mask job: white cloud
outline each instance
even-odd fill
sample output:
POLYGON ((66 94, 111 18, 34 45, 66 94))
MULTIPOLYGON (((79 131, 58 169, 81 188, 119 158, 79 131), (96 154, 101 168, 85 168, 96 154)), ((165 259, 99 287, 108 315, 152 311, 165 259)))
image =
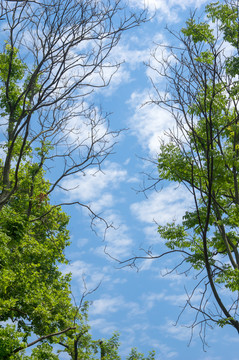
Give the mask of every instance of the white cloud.
MULTIPOLYGON (((189 299, 189 296, 186 292, 182 294, 177 294, 169 295, 165 296, 164 300, 170 303, 175 306, 182 307, 186 304, 189 299)), ((191 299, 189 300, 194 303, 196 301, 200 301, 202 297, 202 294, 197 292, 197 294, 194 294, 193 298, 191 299)), ((199 292, 201 290, 200 288, 199 292)))
MULTIPOLYGON (((131 252, 132 246, 134 242, 133 241, 129 234, 129 230, 128 226, 120 222, 120 217, 115 214, 111 214, 107 219, 108 223, 112 223, 116 228, 109 228, 106 232, 103 245, 100 246, 95 249, 92 249, 92 252, 96 253, 96 254, 101 256, 105 256, 105 252, 115 259, 121 259, 129 256, 131 252)), ((104 232, 104 228, 102 228, 102 232, 104 232)), ((103 224, 100 225, 103 226, 103 224)))
POLYGON ((112 280, 112 284, 118 284, 116 285, 120 284, 124 284, 127 283, 127 279, 125 278, 115 278, 112 280))
POLYGON ((109 63, 109 68, 104 68, 103 72, 102 77, 108 81, 110 80, 109 85, 103 89, 99 87, 99 90, 95 89, 94 92, 100 91, 101 95, 110 96, 118 89, 121 84, 126 84, 134 80, 132 76, 132 72, 140 66, 144 62, 148 61, 150 54, 150 48, 153 43, 151 37, 149 37, 148 33, 144 34, 144 39, 142 42, 142 37, 133 36, 127 37, 125 41, 123 40, 114 47, 111 52, 108 59, 109 63), (121 65, 117 68, 111 68, 111 64, 116 64, 116 63, 121 65))
POLYGON ((175 184, 171 184, 161 190, 161 191, 152 193, 147 199, 140 202, 134 203, 131 206, 131 212, 141 221, 147 223, 152 223, 155 221, 160 224, 164 225, 169 222, 173 221, 180 222, 185 212, 185 210, 190 208, 193 204, 193 199, 189 195, 186 189, 182 186, 176 186, 175 184))
POLYGON ((125 306, 124 300, 122 296, 115 297, 111 297, 108 295, 106 295, 101 298, 97 300, 93 301, 93 303, 90 311, 92 315, 101 315, 105 314, 114 313, 118 311, 123 307, 125 306))
POLYGON ((179 0, 130 0, 131 5, 142 9, 146 6, 149 10, 151 12, 158 10, 157 15, 158 20, 162 20, 166 18, 167 21, 174 22, 178 20, 179 16, 178 17, 178 12, 181 10, 185 10, 190 7, 197 8, 209 1, 205 0, 187 0, 183 1, 179 0))
POLYGON ((152 309, 155 305, 158 302, 163 300, 165 296, 165 292, 160 292, 162 293, 150 293, 146 295, 143 295, 143 300, 146 305, 147 303, 147 309, 152 309))
MULTIPOLYGON (((104 318, 100 317, 101 318, 97 317, 97 319, 91 320, 90 319, 89 323, 92 329, 97 330, 101 333, 108 336, 112 336, 113 333, 118 330, 117 325, 110 321, 108 321, 104 318)), ((91 308, 90 306, 89 313, 91 312, 91 308)))
POLYGON ((162 343, 162 336, 160 333, 160 328, 155 326, 151 323, 145 322, 141 317, 138 323, 132 323, 129 327, 124 329, 123 335, 121 339, 123 343, 124 350, 123 352, 125 357, 129 354, 132 347, 131 344, 136 343, 139 352, 143 345, 144 346, 146 345, 149 350, 153 349, 156 350, 157 358, 167 359, 171 359, 177 357, 177 353, 170 347, 162 343), (151 332, 149 336, 149 328, 151 332))
MULTIPOLYGON (((156 270, 155 273, 156 273, 155 276, 156 279, 162 279, 166 281, 171 288, 173 287, 175 290, 175 286, 180 285, 184 282, 185 283, 186 274, 177 273, 176 270, 171 269, 173 268, 162 268, 164 269, 156 270)), ((187 275, 187 280, 189 279, 189 275, 187 275)), ((165 266, 165 263, 164 264, 165 266)))
POLYGON ((122 83, 126 84, 130 82, 131 80, 131 74, 129 70, 122 64, 118 69, 117 71, 112 74, 111 73, 111 77, 109 85, 103 89, 101 88, 99 88, 99 93, 100 91, 101 95, 110 96, 117 90, 122 83))
MULTIPOLYGON (((150 56, 148 60, 146 73, 148 77, 158 89, 165 89, 164 83, 168 84, 167 83, 167 79, 164 75, 167 69, 167 64, 170 64, 172 66, 176 65, 177 61, 176 57, 173 54, 170 48, 173 44, 168 41, 165 37, 165 34, 159 33, 155 36, 154 47, 150 52, 150 56)), ((180 46, 176 38, 177 46, 180 46)))
POLYGON ((151 270, 151 269, 153 266, 153 261, 150 260, 150 259, 146 259, 144 260, 139 264, 141 265, 137 265, 139 269, 142 273, 142 271, 147 271, 151 270))
POLYGON ((84 247, 85 245, 89 243, 89 239, 85 238, 81 238, 77 240, 77 247, 80 248, 84 247))
POLYGON ((94 212, 99 213, 104 209, 111 207, 114 205, 114 198, 112 194, 108 193, 103 193, 97 200, 93 201, 93 208, 94 212))
POLYGON ((150 243, 152 244, 154 243, 158 243, 159 237, 156 224, 154 222, 152 225, 146 226, 144 227, 144 231, 143 229, 145 235, 147 239, 150 239, 150 243))
POLYGON ((81 160, 89 154, 89 150, 93 147, 90 156, 94 151, 94 154, 105 153, 106 147, 109 148, 115 141, 114 134, 111 133, 107 119, 104 113, 96 106, 92 106, 85 101, 78 102, 78 104, 68 108, 68 112, 65 113, 66 118, 62 126, 62 133, 58 133, 61 141, 59 145, 64 146, 66 143, 66 152, 72 151, 70 152, 71 157, 73 148, 75 154, 77 151, 78 163, 80 156, 81 160))
POLYGON ((145 37, 147 37, 147 40, 142 42, 142 38, 136 37, 137 36, 131 37, 127 37, 127 42, 122 42, 118 45, 112 50, 111 57, 115 58, 119 62, 125 62, 130 68, 131 69, 135 69, 139 66, 138 65, 143 63, 143 62, 148 60, 150 53, 150 44, 147 33, 146 35, 145 33, 145 37))
POLYGON ((105 266, 101 267, 96 266, 82 260, 78 260, 71 263, 64 267, 63 271, 61 270, 64 274, 69 272, 72 273, 72 278, 77 284, 77 293, 79 293, 79 285, 81 289, 81 294, 85 291, 91 291, 95 289, 99 286, 102 281, 107 282, 111 280, 111 276, 109 267, 105 266))
POLYGON ((112 48, 108 57, 107 56, 107 61, 101 69, 100 72, 94 72, 89 78, 88 83, 94 84, 95 86, 99 86, 99 88, 95 87, 94 89, 94 93, 100 92, 101 95, 108 96, 115 92, 122 83, 126 84, 132 80, 132 75, 131 71, 137 69, 139 65, 148 60, 150 52, 150 48, 152 44, 152 37, 148 33, 144 33, 144 39, 142 42, 142 36, 127 36, 124 41, 124 35, 118 44, 112 48), (102 87, 103 83, 108 85, 106 87, 102 87))
MULTIPOLYGON (((93 302, 90 310, 90 314, 96 316, 100 315, 103 316, 103 315, 107 316, 111 313, 122 313, 123 310, 128 317, 134 317, 138 315, 143 315, 141 314, 145 312, 145 307, 143 310, 137 302, 131 301, 126 301, 123 296, 119 295, 120 296, 111 296, 107 294, 108 295, 104 295, 100 298, 94 301, 93 302)), ((142 325, 141 328, 142 330, 142 325)))
POLYGON ((174 124, 174 120, 170 114, 165 110, 154 104, 147 105, 141 106, 150 100, 147 93, 133 93, 131 96, 130 103, 131 107, 135 110, 134 114, 130 120, 130 126, 134 135, 137 137, 138 141, 142 148, 148 150, 151 156, 155 157, 154 156, 159 153, 160 147, 160 141, 168 139, 166 133, 174 124))
POLYGON ((115 197, 113 196, 112 191, 117 189, 122 181, 126 181, 127 177, 127 171, 123 169, 119 165, 115 163, 105 162, 104 166, 100 172, 97 168, 88 168, 84 173, 78 173, 70 178, 63 181, 62 184, 63 188, 71 189, 67 194, 67 198, 71 201, 75 201, 90 202, 95 211, 99 212, 103 209, 111 207, 113 205, 115 197))
POLYGON ((191 328, 189 327, 176 325, 175 322, 176 321, 170 320, 168 318, 165 325, 163 325, 160 327, 164 334, 168 334, 171 338, 174 338, 181 341, 189 341, 189 340, 191 337, 191 328))
MULTIPOLYGON (((182 294, 179 294, 167 295, 165 291, 163 291, 159 293, 154 293, 144 294, 143 297, 144 303, 147 304, 147 309, 151 309, 159 302, 166 302, 171 304, 175 306, 184 306, 187 302, 189 299, 188 295, 186 292, 182 294)), ((200 290, 196 291, 192 298, 189 300, 196 306, 198 306, 194 304, 197 302, 199 303, 203 295, 199 292, 203 289, 198 289, 200 290)))
POLYGON ((168 346, 164 344, 158 344, 158 340, 157 342, 153 343, 152 342, 153 348, 159 348, 160 353, 162 353, 163 357, 163 358, 170 359, 178 357, 178 353, 172 349, 168 346))

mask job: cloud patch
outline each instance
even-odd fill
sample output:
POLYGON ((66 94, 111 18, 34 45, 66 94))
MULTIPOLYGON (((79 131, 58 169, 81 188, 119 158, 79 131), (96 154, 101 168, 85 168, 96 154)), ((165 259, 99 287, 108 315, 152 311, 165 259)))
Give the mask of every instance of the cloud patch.
POLYGON ((74 175, 69 179, 64 180, 62 184, 64 188, 70 189, 67 194, 68 200, 73 201, 78 201, 90 203, 96 212, 99 212, 114 205, 115 197, 111 191, 118 189, 121 182, 126 181, 127 177, 127 171, 121 168, 121 166, 116 163, 106 162, 101 172, 98 168, 89 168, 83 173, 78 173, 74 175))
POLYGON ((155 157, 159 153, 160 149, 160 144, 162 140, 168 140, 167 131, 174 126, 174 120, 170 113, 165 110, 154 104, 146 105, 150 100, 148 93, 145 91, 144 93, 140 93, 134 92, 131 96, 131 98, 129 102, 134 112, 133 116, 130 119, 130 126, 131 130, 138 140, 138 142, 142 147, 145 151, 149 152, 150 156, 155 157))
POLYGON ((166 19, 168 22, 175 22, 180 20, 178 13, 191 7, 195 8, 199 8, 203 4, 207 3, 207 0, 186 0, 182 2, 181 0, 130 0, 130 2, 131 6, 136 7, 143 9, 143 8, 147 7, 150 12, 157 12, 157 17, 158 21, 161 21, 166 19))
POLYGON ((173 221, 180 222, 186 210, 187 209, 193 206, 193 199, 189 195, 187 190, 182 186, 178 186, 174 184, 169 185, 164 187, 161 191, 152 193, 147 199, 139 202, 133 203, 131 206, 131 211, 140 221, 145 223, 152 224, 155 222, 165 226, 168 223, 173 221))

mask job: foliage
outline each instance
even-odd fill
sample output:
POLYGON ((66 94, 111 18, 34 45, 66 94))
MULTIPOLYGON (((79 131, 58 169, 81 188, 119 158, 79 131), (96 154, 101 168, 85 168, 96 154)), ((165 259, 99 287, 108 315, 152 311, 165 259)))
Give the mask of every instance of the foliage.
POLYGON ((155 360, 155 352, 153 351, 149 352, 149 355, 146 357, 141 353, 138 352, 137 349, 133 348, 130 354, 128 358, 127 356, 127 360, 155 360))
POLYGON ((4 53, 0 54, 0 79, 3 85, 0 89, 1 93, 0 100, 0 106, 3 111, 0 116, 12 115, 12 120, 16 121, 19 116, 20 116, 23 103, 22 98, 21 101, 17 101, 21 92, 21 89, 15 83, 23 79, 26 69, 26 65, 17 57, 18 51, 16 48, 11 48, 10 44, 6 43, 4 53), (8 93, 6 92, 5 85, 8 81, 8 93), (9 65, 11 61, 11 71, 9 74, 9 65))
POLYGON ((15 349, 21 346, 25 347, 23 346, 25 345, 21 342, 21 338, 22 338, 24 334, 17 331, 15 326, 11 325, 7 325, 4 327, 0 326, 0 350, 1 358, 3 359, 16 360, 20 360, 21 356, 17 354, 18 355, 11 355, 15 349))
POLYGON ((58 356, 53 353, 53 348, 50 344, 46 343, 42 343, 42 344, 35 347, 32 351, 32 355, 30 356, 24 356, 24 360, 57 360, 59 359, 58 356))
MULTIPOLYGON (((69 244, 69 233, 66 227, 68 223, 68 217, 59 207, 51 208, 47 194, 49 186, 48 182, 44 180, 44 172, 37 164, 32 162, 30 154, 29 158, 19 170, 19 182, 18 189, 1 211, 0 226, 0 248, 1 260, 0 269, 1 273, 0 282, 0 318, 2 322, 11 320, 17 327, 17 332, 12 331, 11 342, 15 342, 14 333, 22 332, 23 347, 27 345, 28 338, 33 334, 40 336, 57 332, 66 328, 71 325, 73 318, 69 284, 70 275, 62 275, 58 268, 58 263, 66 263, 64 252, 65 247, 69 244)), ((1 325, 2 331, 5 325, 1 325)))

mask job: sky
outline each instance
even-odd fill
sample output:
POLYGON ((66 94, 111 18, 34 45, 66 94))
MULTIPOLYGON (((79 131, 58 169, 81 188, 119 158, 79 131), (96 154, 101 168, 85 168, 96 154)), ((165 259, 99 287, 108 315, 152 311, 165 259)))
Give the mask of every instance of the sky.
MULTIPOLYGON (((115 259, 125 260, 135 255, 143 254, 142 249, 153 249, 155 253, 163 252, 165 247, 157 232, 157 223, 163 225, 173 220, 179 222, 186 209, 192 207, 192 201, 185 189, 174 184, 161 183, 157 193, 154 189, 145 194, 139 189, 148 184, 147 174, 158 175, 155 161, 160 145, 160 139, 165 138, 165 132, 174 124, 169 114, 154 105, 146 105, 152 90, 151 77, 157 84, 159 89, 163 91, 165 83, 147 66, 158 44, 170 44, 173 40, 165 25, 174 31, 178 31, 195 8, 202 14, 205 5, 210 2, 201 0, 150 0, 146 2, 152 19, 141 26, 124 33, 120 42, 114 49, 109 60, 123 62, 108 87, 100 89, 90 96, 97 106, 110 114, 110 126, 111 130, 126 129, 119 136, 113 153, 102 165, 102 173, 93 168, 89 169, 84 174, 76 174, 62 184, 72 189, 67 195, 59 190, 56 196, 64 201, 81 201, 91 205, 92 209, 115 226, 104 233, 104 224, 98 223, 96 235, 90 228, 90 218, 86 210, 73 206, 64 210, 71 216, 69 227, 71 236, 71 244, 66 253, 70 263, 62 271, 72 273, 72 290, 76 301, 80 301, 85 286, 89 292, 96 290, 86 298, 91 302, 89 310, 89 320, 94 338, 109 338, 115 330, 119 332, 121 345, 120 352, 124 360, 133 346, 145 354, 151 350, 156 350, 156 360, 192 360, 223 360, 228 357, 232 360, 238 359, 238 336, 235 330, 228 328, 208 330, 206 337, 208 345, 204 349, 200 337, 200 328, 195 328, 192 335, 190 326, 195 318, 195 312, 191 309, 186 309, 178 319, 188 295, 195 285, 193 274, 187 276, 169 272, 180 258, 170 256, 152 261, 142 261, 138 263, 138 269, 120 266, 115 259)), ((129 0, 132 10, 140 10, 144 5, 144 0, 129 0)), ((200 287, 194 297, 195 304, 200 298, 200 287)))

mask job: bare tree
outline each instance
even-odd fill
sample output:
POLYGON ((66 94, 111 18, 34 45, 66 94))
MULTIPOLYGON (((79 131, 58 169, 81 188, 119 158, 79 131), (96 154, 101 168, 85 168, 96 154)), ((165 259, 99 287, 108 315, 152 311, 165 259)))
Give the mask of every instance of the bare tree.
POLYGON ((5 42, 1 59, 1 100, 2 116, 1 125, 4 155, 1 165, 3 170, 1 174, 2 187, 0 197, 0 209, 7 203, 18 187, 18 172, 29 149, 37 148, 33 156, 35 161, 48 172, 51 183, 47 196, 57 187, 61 186, 62 180, 71 175, 85 170, 88 166, 96 166, 100 169, 101 163, 111 152, 119 131, 113 131, 109 129, 108 116, 91 103, 93 91, 107 86, 120 64, 110 61, 111 50, 118 44, 122 33, 146 21, 146 12, 132 13, 123 1, 65 0, 26 1, 1 1, 1 37, 5 42))
POLYGON ((193 272, 196 284, 188 297, 183 312, 188 306, 196 310, 196 316, 191 326, 192 331, 198 324, 201 328, 200 335, 205 344, 205 328, 214 324, 221 326, 231 325, 239 332, 238 312, 239 298, 239 258, 238 247, 239 241, 238 218, 239 204, 238 171, 239 163, 238 126, 239 112, 238 102, 239 10, 239 1, 211 4, 206 9, 209 21, 200 21, 194 13, 180 33, 172 33, 176 46, 159 46, 153 55, 149 65, 161 82, 166 81, 166 88, 163 92, 158 83, 152 80, 153 88, 155 92, 151 99, 151 103, 155 104, 169 112, 174 120, 176 126, 168 131, 168 140, 162 140, 157 163, 160 181, 165 180, 178 183, 185 187, 194 200, 195 208, 187 210, 180 224, 173 223, 158 227, 159 234, 165 241, 168 251, 157 251, 158 255, 154 255, 151 249, 142 256, 133 257, 120 264, 135 266, 139 259, 157 259, 179 253, 182 256, 172 271, 193 272), (200 300, 196 302, 192 298, 196 292, 201 296, 200 300), (161 49, 162 57, 157 56, 161 49), (213 20, 214 26, 209 25, 213 20))

